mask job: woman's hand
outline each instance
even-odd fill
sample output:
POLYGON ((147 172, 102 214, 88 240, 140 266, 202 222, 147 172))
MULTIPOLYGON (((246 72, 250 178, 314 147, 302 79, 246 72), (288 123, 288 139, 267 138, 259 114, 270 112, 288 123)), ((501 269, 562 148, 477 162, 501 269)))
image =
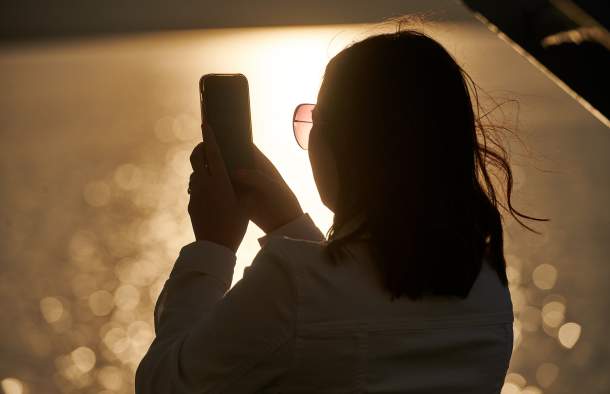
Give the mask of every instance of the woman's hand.
POLYGON ((231 173, 231 178, 240 203, 250 219, 266 233, 270 232, 302 215, 303 211, 296 197, 273 164, 257 147, 253 145, 255 169, 237 169, 231 173))
POLYGON ((216 143, 215 136, 212 129, 203 125, 205 141, 195 147, 190 157, 193 172, 190 177, 189 188, 190 197, 188 208, 196 240, 206 240, 223 245, 236 252, 245 234, 249 219, 237 199, 220 152, 216 143))

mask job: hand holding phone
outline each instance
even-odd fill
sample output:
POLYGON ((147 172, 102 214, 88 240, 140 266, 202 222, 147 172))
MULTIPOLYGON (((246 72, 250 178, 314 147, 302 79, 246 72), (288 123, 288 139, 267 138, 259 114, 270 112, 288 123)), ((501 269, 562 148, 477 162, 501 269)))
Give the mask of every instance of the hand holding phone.
POLYGON ((210 129, 204 129, 208 136, 205 145, 202 141, 194 149, 190 159, 193 170, 189 182, 189 191, 190 197, 188 207, 188 212, 191 219, 194 234, 197 241, 206 240, 226 247, 236 252, 245 234, 249 220, 246 213, 242 207, 234 190, 215 138, 215 133, 210 129))
POLYGON ((238 196, 241 204, 252 221, 267 234, 304 214, 297 198, 274 165, 258 148, 253 146, 255 168, 234 170, 232 176, 233 181, 239 191, 238 196))
MULTIPOLYGON (((248 82, 243 74, 206 74, 200 80, 201 109, 203 122, 212 128, 217 146, 223 158, 237 197, 251 220, 266 233, 270 232, 303 214, 301 207, 296 197, 272 163, 253 143, 251 125, 248 82)), ((206 141, 205 128, 203 137, 206 141)))

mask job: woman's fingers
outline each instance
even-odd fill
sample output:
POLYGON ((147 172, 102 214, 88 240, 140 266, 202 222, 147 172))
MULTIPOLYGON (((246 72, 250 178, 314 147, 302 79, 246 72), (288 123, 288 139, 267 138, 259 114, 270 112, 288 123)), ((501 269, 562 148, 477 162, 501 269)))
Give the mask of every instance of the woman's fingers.
POLYGON ((205 157, 207 160, 208 168, 212 175, 217 176, 227 176, 227 172, 223 158, 216 142, 215 134, 213 130, 210 126, 206 124, 202 124, 202 128, 204 139, 205 157))
POLYGON ((205 164, 206 160, 204 143, 200 142, 193 150, 190 156, 190 161, 192 168, 194 172, 199 172, 203 173, 205 170, 205 164))
POLYGON ((257 146, 253 144, 253 149, 256 165, 259 170, 275 179, 283 179, 281 175, 277 169, 273 164, 266 156, 263 152, 259 150, 257 146))
POLYGON ((199 193, 205 189, 208 183, 204 177, 208 177, 208 175, 204 173, 200 172, 192 172, 189 179, 189 186, 190 194, 195 194, 199 193))

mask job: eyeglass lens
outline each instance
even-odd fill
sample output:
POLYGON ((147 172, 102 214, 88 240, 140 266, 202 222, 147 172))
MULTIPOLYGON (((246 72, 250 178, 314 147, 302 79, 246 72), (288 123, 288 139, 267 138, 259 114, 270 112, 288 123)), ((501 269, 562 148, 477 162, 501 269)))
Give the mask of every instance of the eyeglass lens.
POLYGON ((300 147, 307 150, 308 144, 309 136, 313 123, 312 116, 312 112, 316 104, 301 104, 296 107, 294 114, 293 121, 293 127, 294 135, 300 147))

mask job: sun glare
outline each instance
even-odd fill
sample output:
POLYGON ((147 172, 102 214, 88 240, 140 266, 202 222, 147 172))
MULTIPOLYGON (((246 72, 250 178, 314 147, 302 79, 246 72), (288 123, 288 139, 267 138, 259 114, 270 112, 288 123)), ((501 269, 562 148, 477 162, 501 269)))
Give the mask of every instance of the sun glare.
MULTIPOLYGON (((332 224, 332 214, 321 202, 311 172, 307 152, 300 149, 293 136, 291 119, 295 106, 304 102, 315 102, 327 62, 339 51, 357 37, 361 30, 358 25, 344 26, 238 29, 230 29, 222 35, 210 32, 211 40, 205 40, 206 32, 192 33, 201 35, 202 48, 192 53, 201 74, 212 72, 239 72, 245 74, 249 81, 254 142, 275 164, 299 199, 305 212, 309 213, 324 233, 332 224)), ((263 235, 262 231, 252 224, 237 254, 238 259, 233 284, 241 278, 244 267, 249 265, 260 248, 256 239, 263 235)))
MULTIPOLYGON (((163 32, 79 39, 0 48, 0 81, 3 87, 3 127, 4 199, 7 215, 2 247, 6 276, 0 284, 0 294, 7 294, 5 334, 11 359, 40 362, 48 376, 38 376, 37 370, 23 363, 0 378, 2 391, 13 394, 34 392, 34 387, 53 385, 61 392, 132 392, 136 368, 154 337, 153 308, 181 247, 195 240, 187 212, 190 151, 201 141, 198 79, 206 73, 243 73, 249 81, 254 143, 271 159, 322 232, 326 233, 332 222, 332 213, 321 203, 306 152, 299 147, 292 132, 292 113, 299 103, 315 103, 326 64, 338 52, 351 43, 384 29, 367 25, 221 29, 163 32)), ((515 358, 502 393, 532 393, 571 381, 568 356, 584 369, 590 367, 597 344, 604 341, 584 314, 602 310, 599 298, 590 297, 591 308, 582 308, 585 288, 569 287, 571 283, 591 283, 591 289, 600 289, 601 268, 578 251, 602 250, 594 241, 572 248, 561 227, 530 243, 506 237, 508 276, 515 315, 514 336, 515 358), (569 246, 566 253, 553 252, 562 242, 569 246)), ((572 167, 561 175, 573 176, 561 193, 534 171, 515 170, 516 185, 525 185, 539 201, 552 201, 551 207, 583 206, 581 198, 594 189, 607 138, 585 118, 585 112, 502 42, 479 25, 442 23, 426 32, 438 39, 483 86, 501 90, 511 86, 532 93, 524 96, 524 118, 539 128, 541 146, 561 153, 572 167), (579 141, 597 149, 595 154, 584 153, 569 127, 577 124, 579 141)), ((257 240, 264 232, 251 223, 239 250, 232 285, 238 282, 260 248, 257 240)), ((569 217, 575 229, 599 216, 599 195, 585 215, 569 217)), ((581 239, 601 240, 596 234, 581 239)))

